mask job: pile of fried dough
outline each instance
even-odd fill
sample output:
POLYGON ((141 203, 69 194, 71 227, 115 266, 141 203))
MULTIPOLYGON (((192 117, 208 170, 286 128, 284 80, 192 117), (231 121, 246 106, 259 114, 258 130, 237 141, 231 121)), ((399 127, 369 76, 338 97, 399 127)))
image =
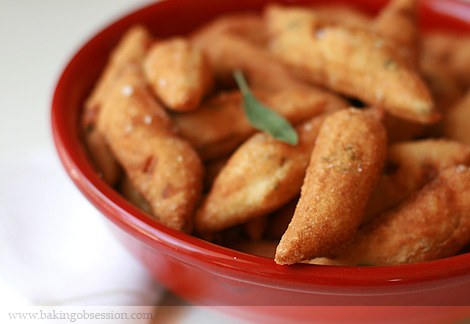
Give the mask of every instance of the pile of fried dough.
POLYGON ((167 226, 240 251, 273 258, 277 264, 307 263, 337 265, 394 265, 439 259, 468 251, 470 242, 470 92, 470 37, 442 31, 420 32, 416 0, 393 0, 374 17, 344 5, 305 7, 270 4, 260 13, 238 13, 221 16, 189 34, 156 40, 143 25, 133 26, 123 35, 85 104, 82 121, 83 138, 92 160, 105 181, 118 190, 131 202, 167 226), (289 145, 253 128, 244 114, 242 96, 234 81, 234 70, 242 70, 256 99, 284 117, 295 127, 299 140, 297 145, 289 145))

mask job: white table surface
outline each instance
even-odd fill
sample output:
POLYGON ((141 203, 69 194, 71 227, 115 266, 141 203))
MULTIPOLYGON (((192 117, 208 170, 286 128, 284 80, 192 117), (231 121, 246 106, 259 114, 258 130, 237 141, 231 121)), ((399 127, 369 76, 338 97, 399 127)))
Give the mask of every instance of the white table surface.
MULTIPOLYGON (((39 149, 53 147, 49 123, 50 105, 54 87, 62 70, 75 51, 91 36, 99 29, 128 11, 150 2, 146 0, 82 0, 78 1, 46 0, 1 0, 0 7, 0 91, 0 159, 29 153, 39 149)), ((176 304, 183 306, 172 308, 171 315, 166 314, 166 320, 161 319, 158 324, 173 323, 225 323, 229 324, 242 323, 239 320, 208 310, 186 305, 177 299, 176 304)), ((12 285, 5 283, 0 274, 0 304, 6 307, 24 303, 24 297, 12 285)), ((0 186, 8 186, 0 178, 0 186)))

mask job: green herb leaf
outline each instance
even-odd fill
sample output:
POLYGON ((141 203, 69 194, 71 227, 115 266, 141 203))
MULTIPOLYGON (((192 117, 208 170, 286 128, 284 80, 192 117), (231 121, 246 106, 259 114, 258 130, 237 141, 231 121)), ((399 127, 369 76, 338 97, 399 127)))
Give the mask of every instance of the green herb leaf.
POLYGON ((257 129, 268 133, 277 139, 292 145, 296 145, 298 142, 298 137, 296 131, 286 119, 274 111, 264 105, 257 100, 250 90, 243 74, 240 70, 235 70, 233 74, 238 86, 239 87, 243 97, 243 104, 245 113, 250 123, 257 129))

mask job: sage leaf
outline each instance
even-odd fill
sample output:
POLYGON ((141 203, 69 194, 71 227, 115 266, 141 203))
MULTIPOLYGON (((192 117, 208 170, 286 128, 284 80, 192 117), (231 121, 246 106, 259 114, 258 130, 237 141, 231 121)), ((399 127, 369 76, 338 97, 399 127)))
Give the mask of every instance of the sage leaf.
POLYGON ((257 100, 251 91, 242 72, 238 69, 234 71, 233 75, 242 94, 244 111, 248 119, 252 126, 261 131, 263 131, 271 135, 278 140, 285 142, 291 145, 296 145, 298 142, 298 136, 295 130, 292 126, 286 119, 257 100))

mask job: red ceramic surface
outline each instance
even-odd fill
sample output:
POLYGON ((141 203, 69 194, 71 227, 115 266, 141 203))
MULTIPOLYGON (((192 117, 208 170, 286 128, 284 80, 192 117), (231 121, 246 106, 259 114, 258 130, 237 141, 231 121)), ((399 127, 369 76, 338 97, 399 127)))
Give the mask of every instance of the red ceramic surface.
MULTIPOLYGON (((116 225, 115 232, 121 240, 150 270, 156 279, 175 293, 195 304, 213 306, 236 315, 263 323, 292 323, 296 322, 341 323, 451 323, 470 315, 470 267, 470 253, 436 261, 400 266, 378 267, 339 267, 306 265, 278 266, 270 259, 245 254, 211 244, 186 234, 169 229, 131 205, 101 179, 92 166, 78 135, 78 122, 82 104, 103 67, 110 50, 129 26, 137 22, 145 23, 157 38, 187 33, 215 16, 230 11, 259 10, 269 1, 265 0, 167 0, 149 6, 128 15, 100 32, 81 48, 71 60, 59 80, 52 104, 52 128, 56 147, 65 168, 74 182, 91 203, 116 225), (439 305, 447 307, 425 307, 439 305)), ((470 32, 470 4, 456 1, 430 0, 421 2, 423 28, 444 28, 464 32, 470 32)), ((354 2, 359 7, 375 13, 386 1, 359 0, 354 2)), ((315 1, 307 0, 289 1, 285 3, 309 4, 315 1)))

